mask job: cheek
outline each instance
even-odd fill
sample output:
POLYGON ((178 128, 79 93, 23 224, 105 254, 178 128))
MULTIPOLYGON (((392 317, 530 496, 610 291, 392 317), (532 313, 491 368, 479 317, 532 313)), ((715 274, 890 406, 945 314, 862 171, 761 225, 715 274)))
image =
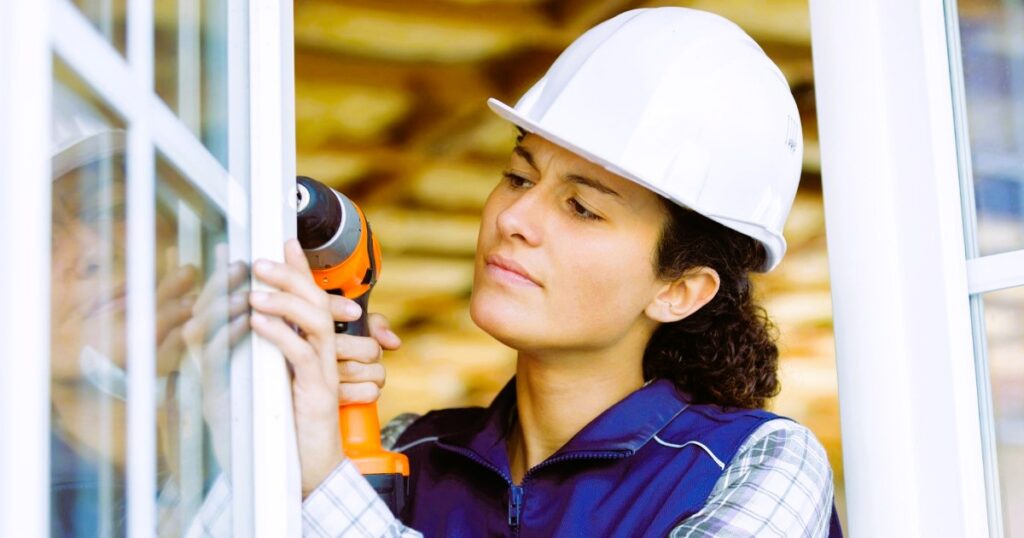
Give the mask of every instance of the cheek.
MULTIPOLYGON (((555 309, 567 314, 567 322, 578 321, 581 329, 598 332, 632 324, 651 300, 655 279, 649 259, 649 252, 637 242, 623 241, 601 248, 594 248, 582 242, 583 246, 570 251, 574 255, 564 258, 565 268, 559 271, 559 275, 565 275, 553 296, 555 309)), ((595 242, 590 245, 600 245, 595 242)))

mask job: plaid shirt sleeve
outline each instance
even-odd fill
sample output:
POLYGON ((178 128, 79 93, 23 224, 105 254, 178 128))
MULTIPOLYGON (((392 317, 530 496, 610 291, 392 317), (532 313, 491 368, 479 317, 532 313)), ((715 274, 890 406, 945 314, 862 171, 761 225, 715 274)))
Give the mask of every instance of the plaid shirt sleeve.
POLYGON ((823 447, 807 428, 789 420, 772 420, 759 427, 742 446, 715 485, 704 508, 683 522, 670 533, 670 538, 763 536, 796 537, 823 537, 828 535, 833 498, 832 472, 823 447))
MULTIPOLYGON (((397 520, 349 460, 344 460, 303 503, 303 535, 317 537, 381 537, 410 538, 422 536, 419 532, 405 527, 397 520)), ((192 538, 218 538, 232 536, 231 491, 226 479, 222 474, 216 480, 204 499, 197 515, 189 522, 185 536, 192 538)), ((172 482, 161 492, 159 536, 180 535, 173 508, 179 499, 177 490, 172 482)), ((401 434, 419 415, 404 414, 390 421, 382 431, 382 444, 389 449, 401 434)))
MULTIPOLYGON (((303 503, 302 512, 303 536, 317 537, 376 538, 413 538, 422 536, 419 532, 404 527, 391 512, 350 461, 345 459, 303 503)), ((216 481, 204 501, 198 515, 192 521, 185 536, 192 538, 218 538, 231 536, 231 494, 225 478, 221 476, 216 481)), ((163 527, 159 535, 164 536, 171 528, 163 527)))
POLYGON ((422 537, 421 533, 402 525, 359 472, 350 460, 346 459, 303 502, 303 536, 325 537, 378 538, 405 538, 422 537))

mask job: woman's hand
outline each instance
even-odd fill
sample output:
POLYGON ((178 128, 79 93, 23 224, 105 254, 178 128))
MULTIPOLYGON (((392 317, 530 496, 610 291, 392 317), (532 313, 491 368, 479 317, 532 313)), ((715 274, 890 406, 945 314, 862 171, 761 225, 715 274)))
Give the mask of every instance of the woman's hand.
MULTIPOLYGON (((230 370, 231 350, 249 333, 248 290, 249 270, 247 264, 237 261, 230 263, 226 245, 220 244, 215 247, 214 269, 194 302, 192 317, 182 328, 182 338, 187 348, 187 361, 183 363, 176 379, 174 398, 189 398, 188 405, 201 403, 201 412, 206 423, 215 457, 223 470, 230 475, 231 470, 230 447, 231 395, 230 390, 230 370), (180 391, 183 381, 196 379, 202 388, 201 394, 180 391)), ((187 432, 171 432, 181 436, 187 432)))
MULTIPOLYGON (((370 313, 368 320, 370 338, 341 334, 336 335, 336 356, 339 381, 338 398, 339 405, 344 405, 376 402, 385 383, 386 375, 385 369, 381 361, 384 350, 397 350, 402 343, 397 335, 391 331, 389 322, 382 314, 370 313)), ((349 319, 337 319, 337 321, 352 321, 349 319)))
POLYGON ((249 300, 254 310, 250 320, 254 331, 278 347, 293 368, 292 388, 296 430, 302 473, 302 487, 304 496, 316 488, 343 459, 338 425, 337 406, 343 404, 375 401, 384 382, 384 370, 380 362, 383 347, 394 350, 400 343, 382 316, 370 316, 371 338, 334 334, 334 321, 356 321, 361 315, 360 306, 349 299, 328 294, 316 286, 304 254, 296 239, 285 243, 285 264, 262 260, 253 265, 256 277, 281 290, 276 292, 253 292, 249 300))

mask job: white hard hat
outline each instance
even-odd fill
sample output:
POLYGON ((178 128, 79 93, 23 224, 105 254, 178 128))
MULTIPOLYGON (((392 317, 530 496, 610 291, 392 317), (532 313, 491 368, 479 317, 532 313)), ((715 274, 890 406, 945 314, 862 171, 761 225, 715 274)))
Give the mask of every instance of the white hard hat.
POLYGON ((802 164, 802 135, 797 107, 784 76, 757 44, 734 23, 713 14, 685 8, 670 7, 630 10, 596 26, 579 37, 559 57, 545 74, 512 108, 493 98, 487 102, 494 112, 517 125, 734 230, 760 241, 767 251, 767 260, 761 271, 769 271, 777 265, 787 249, 782 230, 796 192, 802 164))
POLYGON ((53 106, 51 140, 51 154, 52 178, 56 179, 77 168, 124 152, 126 145, 126 132, 122 129, 113 128, 108 120, 96 107, 64 85, 57 82, 53 89, 53 106))

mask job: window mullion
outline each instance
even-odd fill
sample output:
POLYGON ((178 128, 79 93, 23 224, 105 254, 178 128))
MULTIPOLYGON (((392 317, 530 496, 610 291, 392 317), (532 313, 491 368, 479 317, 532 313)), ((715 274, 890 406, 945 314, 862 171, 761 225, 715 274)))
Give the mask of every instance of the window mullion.
MULTIPOLYGON (((258 217, 250 220, 251 251, 253 259, 283 260, 282 245, 286 237, 294 237, 295 221, 294 205, 295 149, 292 1, 280 0, 276 2, 254 2, 249 6, 250 156, 250 214, 258 217)), ((253 436, 254 488, 254 528, 256 537, 296 536, 300 534, 300 504, 301 492, 296 444, 291 411, 291 391, 286 365, 279 351, 267 341, 254 335, 252 339, 253 353, 253 436)), ((267 285, 254 279, 253 289, 268 289, 267 285)))
POLYGON ((127 527, 129 536, 153 536, 156 532, 156 429, 155 246, 155 157, 147 101, 153 87, 153 50, 154 17, 152 0, 128 0, 127 55, 133 85, 141 95, 129 99, 127 169, 127 214, 128 348, 127 461, 127 527))

